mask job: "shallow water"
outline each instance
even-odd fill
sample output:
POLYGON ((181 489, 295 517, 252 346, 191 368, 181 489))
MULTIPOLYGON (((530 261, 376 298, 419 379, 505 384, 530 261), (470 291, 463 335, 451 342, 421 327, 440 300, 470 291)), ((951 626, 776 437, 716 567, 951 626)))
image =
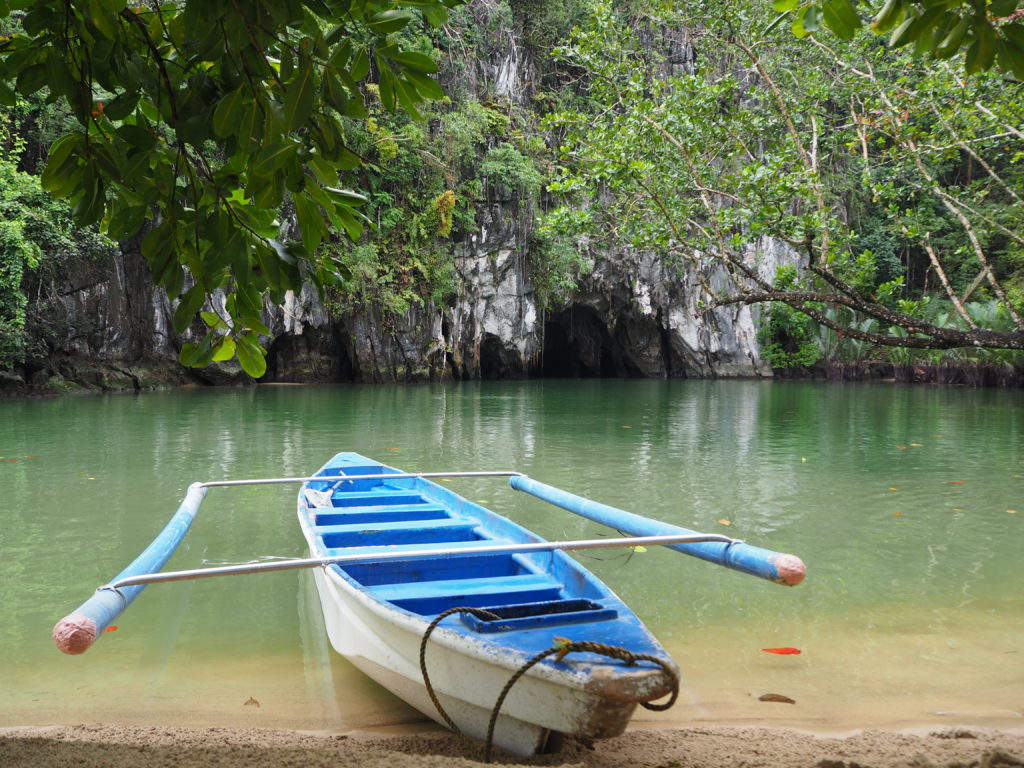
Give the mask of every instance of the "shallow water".
MULTIPOLYGON (((635 609, 679 662, 686 680, 679 704, 666 714, 637 713, 647 723, 766 723, 828 730, 963 724, 1024 728, 1024 396, 1018 391, 976 391, 882 385, 677 381, 540 381, 393 387, 270 387, 0 402, 0 568, 1 725, 112 721, 142 724, 288 727, 317 730, 385 727, 423 719, 328 651, 310 574, 292 572, 151 586, 86 655, 68 658, 55 650, 48 635, 53 624, 121 570, 165 524, 192 481, 305 474, 340 450, 353 450, 408 470, 513 469, 614 506, 801 556, 809 564, 807 582, 790 590, 667 551, 581 554, 581 558, 635 609), (759 702, 765 692, 793 697, 795 705, 759 702), (799 647, 801 655, 777 656, 760 648, 799 647)), ((188 538, 168 567, 179 568, 306 554, 294 517, 294 487, 212 489, 188 538)), ((503 480, 454 480, 450 486, 552 539, 615 534, 508 488, 503 480)))

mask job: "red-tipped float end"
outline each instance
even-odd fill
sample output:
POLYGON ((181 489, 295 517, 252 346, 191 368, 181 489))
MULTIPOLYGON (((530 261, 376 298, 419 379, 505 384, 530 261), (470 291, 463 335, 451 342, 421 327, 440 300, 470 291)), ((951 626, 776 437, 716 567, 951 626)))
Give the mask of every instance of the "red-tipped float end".
POLYGON ((58 649, 66 654, 75 655, 84 653, 97 638, 97 626, 91 618, 80 613, 74 613, 65 617, 55 625, 52 636, 58 649))
POLYGON ((806 567, 803 561, 799 557, 789 554, 781 554, 773 561, 778 574, 778 583, 787 586, 794 586, 802 582, 806 575, 806 567))

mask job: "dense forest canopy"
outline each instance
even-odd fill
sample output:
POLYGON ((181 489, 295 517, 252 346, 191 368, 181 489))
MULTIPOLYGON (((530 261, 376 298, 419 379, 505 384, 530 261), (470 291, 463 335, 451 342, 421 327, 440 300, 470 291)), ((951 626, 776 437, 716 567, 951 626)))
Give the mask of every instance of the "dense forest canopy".
POLYGON ((554 188, 571 195, 570 203, 547 214, 548 227, 569 236, 622 240, 671 255, 698 275, 709 306, 774 301, 766 340, 784 342, 776 354, 807 364, 817 353, 808 318, 844 337, 888 346, 925 348, 978 347, 1024 348, 1024 207, 1021 202, 1024 110, 1020 81, 995 68, 966 76, 957 64, 892 50, 870 33, 843 40, 796 40, 773 29, 773 10, 754 4, 685 3, 664 5, 660 13, 630 18, 603 1, 555 55, 587 81, 587 102, 547 118, 560 134, 567 170, 554 188), (802 262, 768 275, 761 266, 763 250, 781 240, 801 254, 802 262), (597 184, 603 189, 600 199, 589 194, 597 184), (995 302, 966 304, 982 296, 995 302))
MULTIPOLYGON (((256 377, 264 370, 262 308, 309 280, 331 301, 374 302, 400 314, 413 302, 445 302, 455 288, 448 239, 474 229, 473 204, 484 185, 502 185, 544 216, 531 249, 532 275, 542 302, 566 296, 599 245, 651 249, 699 278, 708 309, 732 302, 771 302, 761 340, 772 364, 808 363, 862 344, 909 348, 1024 349, 1024 206, 1021 201, 1023 12, 1009 0, 711 2, 488 0, 209 0, 160 4, 53 0, 7 4, 0 56, 0 98, 6 105, 1 204, 15 215, 2 233, 0 364, 16 360, 26 298, 17 290, 22 277, 78 227, 93 225, 115 240, 138 236, 154 278, 178 302, 174 325, 184 331, 217 291, 228 300, 203 313, 205 336, 182 349, 182 363, 196 365, 236 357, 256 377), (539 64, 532 109, 461 91, 459 74, 500 23, 517 27, 539 64), (799 258, 774 274, 761 267, 761 249, 769 242, 786 242, 799 258), (33 204, 39 186, 71 206, 33 204)), ((111 243, 96 233, 73 236, 82 247, 101 253, 111 243)))

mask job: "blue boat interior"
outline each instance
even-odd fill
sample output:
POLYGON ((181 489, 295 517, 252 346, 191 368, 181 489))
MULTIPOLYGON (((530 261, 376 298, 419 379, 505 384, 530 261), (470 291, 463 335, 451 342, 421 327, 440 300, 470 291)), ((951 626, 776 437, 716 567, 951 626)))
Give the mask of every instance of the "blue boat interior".
POLYGON ((484 620, 465 613, 460 616, 465 629, 482 634, 606 622, 619 618, 623 607, 616 597, 564 553, 458 554, 458 550, 479 545, 539 541, 539 537, 524 528, 426 479, 388 476, 402 473, 356 454, 340 454, 321 470, 319 475, 373 475, 366 479, 311 481, 305 486, 313 493, 303 493, 305 523, 313 533, 321 556, 434 549, 454 550, 445 556, 418 556, 413 559, 330 566, 361 589, 399 609, 429 618, 456 606, 485 608, 499 618, 484 620))

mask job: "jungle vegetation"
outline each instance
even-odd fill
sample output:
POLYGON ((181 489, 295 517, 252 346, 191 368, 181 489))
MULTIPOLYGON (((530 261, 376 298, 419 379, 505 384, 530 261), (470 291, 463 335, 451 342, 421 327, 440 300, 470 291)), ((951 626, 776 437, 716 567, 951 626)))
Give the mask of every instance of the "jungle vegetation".
POLYGON ((174 324, 183 331, 201 315, 206 334, 181 352, 187 366, 232 358, 257 377, 264 369, 260 309, 309 279, 339 308, 370 304, 400 315, 413 303, 444 303, 458 290, 451 245, 474 231, 476 206, 487 199, 516 200, 522 216, 539 218, 530 252, 532 277, 543 302, 565 299, 596 249, 613 241, 651 250, 702 277, 708 309, 733 302, 765 303, 762 343, 773 365, 809 365, 824 355, 838 359, 948 350, 968 357, 1024 348, 1024 240, 1022 234, 1022 14, 1016 2, 952 0, 946 2, 746 0, 737 3, 575 0, 362 0, 213 0, 129 5, 113 0, 6 2, 0 52, 0 101, 6 105, 0 192, 9 223, 0 234, 0 366, 26 354, 24 275, 73 254, 101 259, 115 241, 138 235, 155 281, 178 301, 174 324), (530 104, 514 103, 474 81, 475 61, 500 50, 510 29, 538 65, 530 104), (785 241, 803 260, 768 274, 760 263, 759 243, 785 241), (229 298, 216 312, 201 311, 218 288, 229 298))

